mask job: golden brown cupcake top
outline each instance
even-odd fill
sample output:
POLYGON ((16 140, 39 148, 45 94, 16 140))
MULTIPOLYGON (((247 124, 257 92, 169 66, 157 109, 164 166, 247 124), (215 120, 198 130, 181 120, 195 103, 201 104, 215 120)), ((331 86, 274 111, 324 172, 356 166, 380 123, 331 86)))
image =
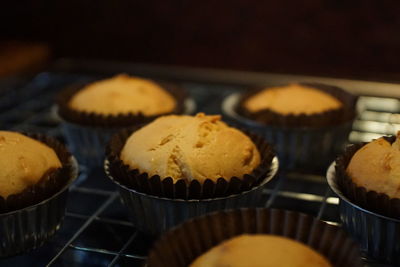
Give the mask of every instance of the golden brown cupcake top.
POLYGON ((54 150, 46 145, 36 140, 16 132, 0 131, 0 196, 5 198, 12 194, 20 193, 29 186, 37 183, 47 172, 61 167, 61 163, 54 150))
POLYGON ((123 74, 124 75, 118 75, 112 78, 95 82, 88 85, 77 92, 70 100, 69 107, 75 110, 85 112, 92 112, 104 115, 113 115, 131 113, 136 113, 140 112, 147 116, 149 116, 172 112, 176 105, 175 99, 165 90, 153 81, 135 77, 131 77, 123 74))
POLYGON ((128 165, 133 169, 138 169, 142 172, 147 172, 150 176, 158 175, 162 178, 171 177, 175 180, 184 179, 189 182, 195 180, 202 182, 208 178, 214 180, 221 178, 241 177, 245 174, 250 174, 260 163, 260 155, 255 145, 250 138, 240 131, 223 123, 219 115, 210 116, 200 113, 195 116, 181 116, 173 115, 161 117, 132 134, 127 140, 120 156, 124 163, 128 165))
POLYGON ((343 104, 336 98, 318 89, 296 84, 291 84, 287 86, 267 88, 248 98, 244 103, 244 107, 252 113, 267 109, 280 114, 285 115, 293 114, 294 115, 304 114, 309 115, 324 112, 330 110, 339 109, 343 104))
POLYGON ((196 259, 189 267, 218 267, 222 266, 237 267, 274 267, 278 266, 283 267, 325 267, 332 266, 324 257, 309 247, 299 242, 283 237, 271 235, 243 235, 230 239, 211 249, 196 259))
POLYGON ((374 191, 387 194, 390 198, 400 198, 400 132, 398 132, 396 140, 393 144, 391 144, 383 138, 377 139, 367 144, 358 150, 353 156, 347 168, 347 172, 354 183, 358 186, 364 187, 369 191, 374 191))

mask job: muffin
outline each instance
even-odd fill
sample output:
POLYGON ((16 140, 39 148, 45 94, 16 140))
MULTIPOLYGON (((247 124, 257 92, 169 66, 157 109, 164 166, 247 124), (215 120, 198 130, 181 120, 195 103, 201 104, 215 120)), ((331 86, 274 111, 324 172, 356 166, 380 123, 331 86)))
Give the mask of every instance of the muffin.
POLYGON ((244 234, 233 238, 223 242, 217 246, 211 249, 196 259, 188 266, 193 267, 231 266, 229 267, 250 266, 258 266, 273 267, 277 266, 286 267, 300 267, 304 266, 317 267, 331 267, 332 265, 321 255, 307 246, 299 242, 283 237, 271 235, 248 235, 244 234), (265 252, 268 252, 268 257, 265 256, 265 252))
POLYGON ((343 227, 360 243, 361 249, 369 258, 396 266, 400 264, 400 248, 397 243, 400 235, 400 199, 399 189, 400 183, 398 178, 400 163, 399 138, 400 132, 396 136, 384 137, 365 143, 349 146, 343 154, 338 157, 328 170, 327 175, 328 182, 331 188, 340 197, 340 216, 343 227))
POLYGON ((262 186, 274 176, 277 168, 277 161, 271 148, 262 138, 252 134, 246 134, 222 122, 220 116, 210 116, 200 113, 195 116, 179 116, 175 115, 163 116, 144 126, 121 132, 113 137, 107 149, 106 173, 118 185, 125 204, 130 208, 135 225, 145 232, 156 234, 190 217, 212 210, 257 204, 260 198, 262 186))
POLYGON ((242 177, 246 174, 250 174, 260 163, 260 155, 256 146, 249 137, 237 129, 230 127, 220 120, 222 116, 206 116, 203 112, 193 116, 180 116, 172 115, 159 118, 152 123, 135 132, 127 139, 120 156, 123 162, 131 168, 148 173, 150 177, 156 175, 166 178, 171 177, 174 182, 182 179, 189 183, 196 180, 202 184, 207 178, 215 182, 220 178, 242 177))
POLYGON ((373 141, 359 145, 353 145, 346 150, 345 154, 339 157, 336 162, 337 174, 339 184, 346 195, 357 204, 363 207, 383 215, 400 219, 400 206, 398 202, 400 199, 400 182, 399 178, 400 162, 400 131, 396 137, 382 137, 373 141))
MULTIPOLYGON (((264 117, 256 114, 267 110, 281 116, 294 116, 305 115, 310 116, 324 112, 337 111, 343 107, 343 104, 340 100, 326 92, 308 86, 297 84, 288 84, 290 85, 279 87, 272 87, 261 90, 243 101, 243 107, 249 114, 249 116, 255 116, 255 119, 268 124, 278 125, 283 122, 279 120, 275 121, 271 118, 264 117)), ((307 123, 311 126, 318 126, 316 125, 312 125, 311 120, 307 123)), ((325 119, 322 123, 328 123, 325 119)))
POLYGON ((380 194, 386 194, 390 198, 400 198, 400 132, 399 132, 395 141, 391 143, 383 137, 373 141, 360 148, 352 157, 346 169, 346 172, 354 184, 358 187, 364 187, 368 191, 374 191, 380 194))
POLYGON ((77 168, 76 163, 64 146, 54 139, 39 135, 28 135, 15 132, 0 131, 0 234, 2 241, 0 245, 0 257, 13 255, 39 246, 43 243, 59 229, 64 216, 68 186, 77 177, 77 168))
POLYGON ((227 114, 242 124, 250 126, 264 136, 270 143, 274 143, 284 169, 291 170, 295 169, 313 171, 320 171, 325 169, 334 158, 338 152, 342 151, 351 130, 352 122, 356 115, 355 111, 356 97, 337 87, 319 84, 303 83, 282 86, 253 89, 240 96, 234 95, 227 98, 223 108, 227 114))
POLYGON ((132 113, 141 113, 146 116, 152 116, 172 112, 176 106, 176 101, 173 96, 159 85, 153 81, 121 74, 109 79, 104 80, 91 83, 84 87, 71 97, 68 103, 69 108, 81 112, 101 114, 105 116, 132 113))
POLYGON ((54 150, 41 142, 16 132, 0 131, 0 196, 6 199, 11 195, 20 193, 30 186, 37 184, 44 177, 60 168, 61 168, 61 163, 54 150))
POLYGON ((358 246, 339 228, 318 220, 312 216, 292 211, 275 209, 255 208, 247 208, 245 209, 224 210, 191 219, 170 230, 158 239, 149 253, 147 262, 149 267, 165 266, 166 261, 170 267, 231 266, 352 266, 362 266, 358 246))
POLYGON ((183 102, 185 98, 184 92, 175 85, 163 83, 157 83, 151 80, 121 74, 111 78, 94 82, 88 84, 75 86, 66 89, 61 92, 58 97, 58 112, 61 118, 64 120, 62 125, 65 136, 72 151, 77 157, 79 162, 89 167, 98 167, 102 165, 103 158, 104 153, 103 149, 112 134, 125 127, 128 127, 148 122, 159 116, 167 114, 179 114, 183 112, 183 102))

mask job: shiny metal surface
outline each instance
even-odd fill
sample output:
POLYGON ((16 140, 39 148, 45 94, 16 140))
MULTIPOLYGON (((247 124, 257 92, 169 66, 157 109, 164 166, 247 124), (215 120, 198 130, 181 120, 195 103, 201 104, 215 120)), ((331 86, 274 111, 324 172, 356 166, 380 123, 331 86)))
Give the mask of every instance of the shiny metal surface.
POLYGON ((339 209, 342 226, 353 238, 359 242, 362 252, 372 259, 389 264, 400 265, 400 220, 395 219, 380 215, 362 208, 353 203, 344 196, 337 184, 335 177, 335 163, 332 163, 327 172, 327 177, 328 183, 331 188, 340 198, 339 209))
POLYGON ((22 209, 6 213, 0 214, 0 236, 1 240, 0 245, 0 257, 7 257, 31 250, 40 246, 50 238, 61 226, 64 217, 69 187, 78 176, 78 171, 76 159, 71 158, 73 172, 67 185, 64 186, 62 190, 50 198, 39 203, 22 209))
POLYGON ((213 211, 245 207, 256 207, 261 205, 260 200, 264 186, 273 179, 277 172, 279 165, 277 157, 273 158, 270 171, 261 184, 247 191, 234 195, 212 199, 196 200, 171 199, 163 198, 144 194, 128 188, 116 182, 109 172, 109 162, 105 160, 105 171, 108 177, 117 185, 123 202, 129 210, 133 224, 141 231, 152 236, 157 236, 166 230, 190 218, 202 215, 213 211))

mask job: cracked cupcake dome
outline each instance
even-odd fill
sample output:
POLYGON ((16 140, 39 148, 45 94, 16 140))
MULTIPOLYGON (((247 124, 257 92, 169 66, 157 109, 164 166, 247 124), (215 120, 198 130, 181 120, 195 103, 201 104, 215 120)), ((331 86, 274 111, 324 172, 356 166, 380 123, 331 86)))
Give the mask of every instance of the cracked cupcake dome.
POLYGON ((387 194, 391 198, 400 198, 400 132, 397 133, 396 141, 392 144, 383 138, 377 139, 367 144, 361 148, 354 154, 349 163, 346 170, 352 181, 358 186, 364 187, 369 191, 374 191, 387 194))
POLYGON ((21 193, 26 188, 37 183, 48 173, 61 167, 61 163, 54 150, 41 142, 19 133, 6 131, 0 131, 0 196, 6 199, 9 195, 21 193))
POLYGON ((208 116, 200 112, 195 116, 179 116, 175 115, 165 116, 159 118, 135 132, 128 138, 120 154, 122 161, 133 169, 148 173, 149 176, 158 175, 162 178, 170 177, 175 181, 183 179, 189 182, 193 180, 204 182, 207 178, 216 181, 220 177, 228 179, 234 176, 241 178, 244 174, 250 174, 260 163, 260 155, 255 145, 249 137, 237 129, 230 127, 221 121, 221 116, 217 115, 208 116))
POLYGON ((129 76, 124 74, 120 74, 112 78, 91 83, 80 90, 71 98, 68 104, 71 109, 83 112, 95 113, 105 115, 114 115, 132 113, 141 113, 146 116, 151 116, 170 112, 174 110, 176 103, 174 97, 159 85, 153 81, 136 77, 129 76))

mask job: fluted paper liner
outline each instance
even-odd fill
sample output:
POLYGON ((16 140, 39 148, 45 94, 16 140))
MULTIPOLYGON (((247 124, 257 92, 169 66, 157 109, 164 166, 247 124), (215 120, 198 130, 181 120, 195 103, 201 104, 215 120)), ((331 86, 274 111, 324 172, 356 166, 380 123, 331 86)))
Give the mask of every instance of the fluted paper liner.
POLYGON ((285 127, 306 127, 315 128, 335 125, 350 121, 351 121, 356 117, 355 106, 357 101, 357 97, 349 93, 338 87, 316 83, 297 83, 305 86, 318 89, 335 97, 343 104, 341 108, 309 115, 305 114, 293 115, 283 115, 268 109, 261 110, 256 112, 251 112, 244 107, 244 103, 251 97, 261 91, 269 87, 261 87, 249 90, 247 93, 242 96, 236 108, 238 113, 243 116, 250 119, 266 125, 285 127))
MULTIPOLYGON (((356 185, 346 171, 348 164, 355 153, 362 147, 369 143, 362 143, 360 144, 352 145, 347 148, 344 154, 338 157, 336 161, 336 171, 335 173, 340 190, 354 203, 361 207, 385 216, 400 219, 400 199, 396 198, 391 198, 386 194, 377 192, 372 190, 368 190, 364 187, 356 185)), ((388 142, 393 143, 396 139, 395 135, 390 137, 384 137, 388 142)), ((367 161, 365 164, 369 164, 367 161)))
POLYGON ((86 126, 108 128, 127 127, 152 121, 157 117, 172 114, 179 114, 183 113, 184 107, 184 101, 186 97, 186 94, 184 90, 175 84, 164 82, 158 82, 159 85, 173 96, 176 102, 176 105, 173 111, 166 113, 149 116, 146 116, 140 112, 138 113, 130 113, 114 115, 105 115, 92 112, 87 112, 75 110, 69 107, 69 102, 73 95, 90 83, 80 83, 66 88, 59 93, 57 97, 58 112, 61 117, 68 122, 86 126))
MULTIPOLYGON (((198 257, 210 249, 226 240, 242 234, 271 234, 286 237, 298 241, 307 245, 324 256, 335 266, 351 266, 355 267, 362 266, 358 246, 350 239, 346 235, 340 228, 328 224, 308 215, 292 211, 274 209, 256 208, 250 208, 246 209, 242 209, 216 212, 189 220, 165 233, 154 245, 149 254, 148 261, 148 266, 152 267, 165 266, 166 262, 171 267, 186 267, 198 257)), ((269 251, 265 251, 267 258, 269 251)))
POLYGON ((109 171, 112 178, 119 183, 129 188, 145 194, 172 199, 207 199, 227 196, 247 191, 259 185, 265 178, 269 172, 274 154, 271 146, 264 141, 264 139, 254 134, 246 133, 252 140, 259 151, 261 157, 261 161, 258 167, 250 174, 246 174, 242 177, 221 177, 215 182, 208 178, 203 184, 195 180, 188 183, 183 178, 174 183, 172 177, 161 177, 157 175, 149 177, 148 173, 142 173, 137 169, 131 170, 129 166, 123 163, 120 157, 120 153, 128 137, 135 131, 143 126, 139 126, 129 130, 125 129, 113 136, 106 150, 106 156, 109 162, 109 171))
POLYGON ((52 138, 41 134, 23 134, 29 137, 33 138, 45 144, 53 149, 57 155, 62 165, 61 168, 50 170, 42 176, 38 183, 37 183, 28 187, 20 193, 11 195, 6 198, 0 197, 0 214, 24 208, 38 203, 50 197, 60 191, 72 178, 73 166, 71 159, 71 155, 67 150, 63 144, 52 138))

